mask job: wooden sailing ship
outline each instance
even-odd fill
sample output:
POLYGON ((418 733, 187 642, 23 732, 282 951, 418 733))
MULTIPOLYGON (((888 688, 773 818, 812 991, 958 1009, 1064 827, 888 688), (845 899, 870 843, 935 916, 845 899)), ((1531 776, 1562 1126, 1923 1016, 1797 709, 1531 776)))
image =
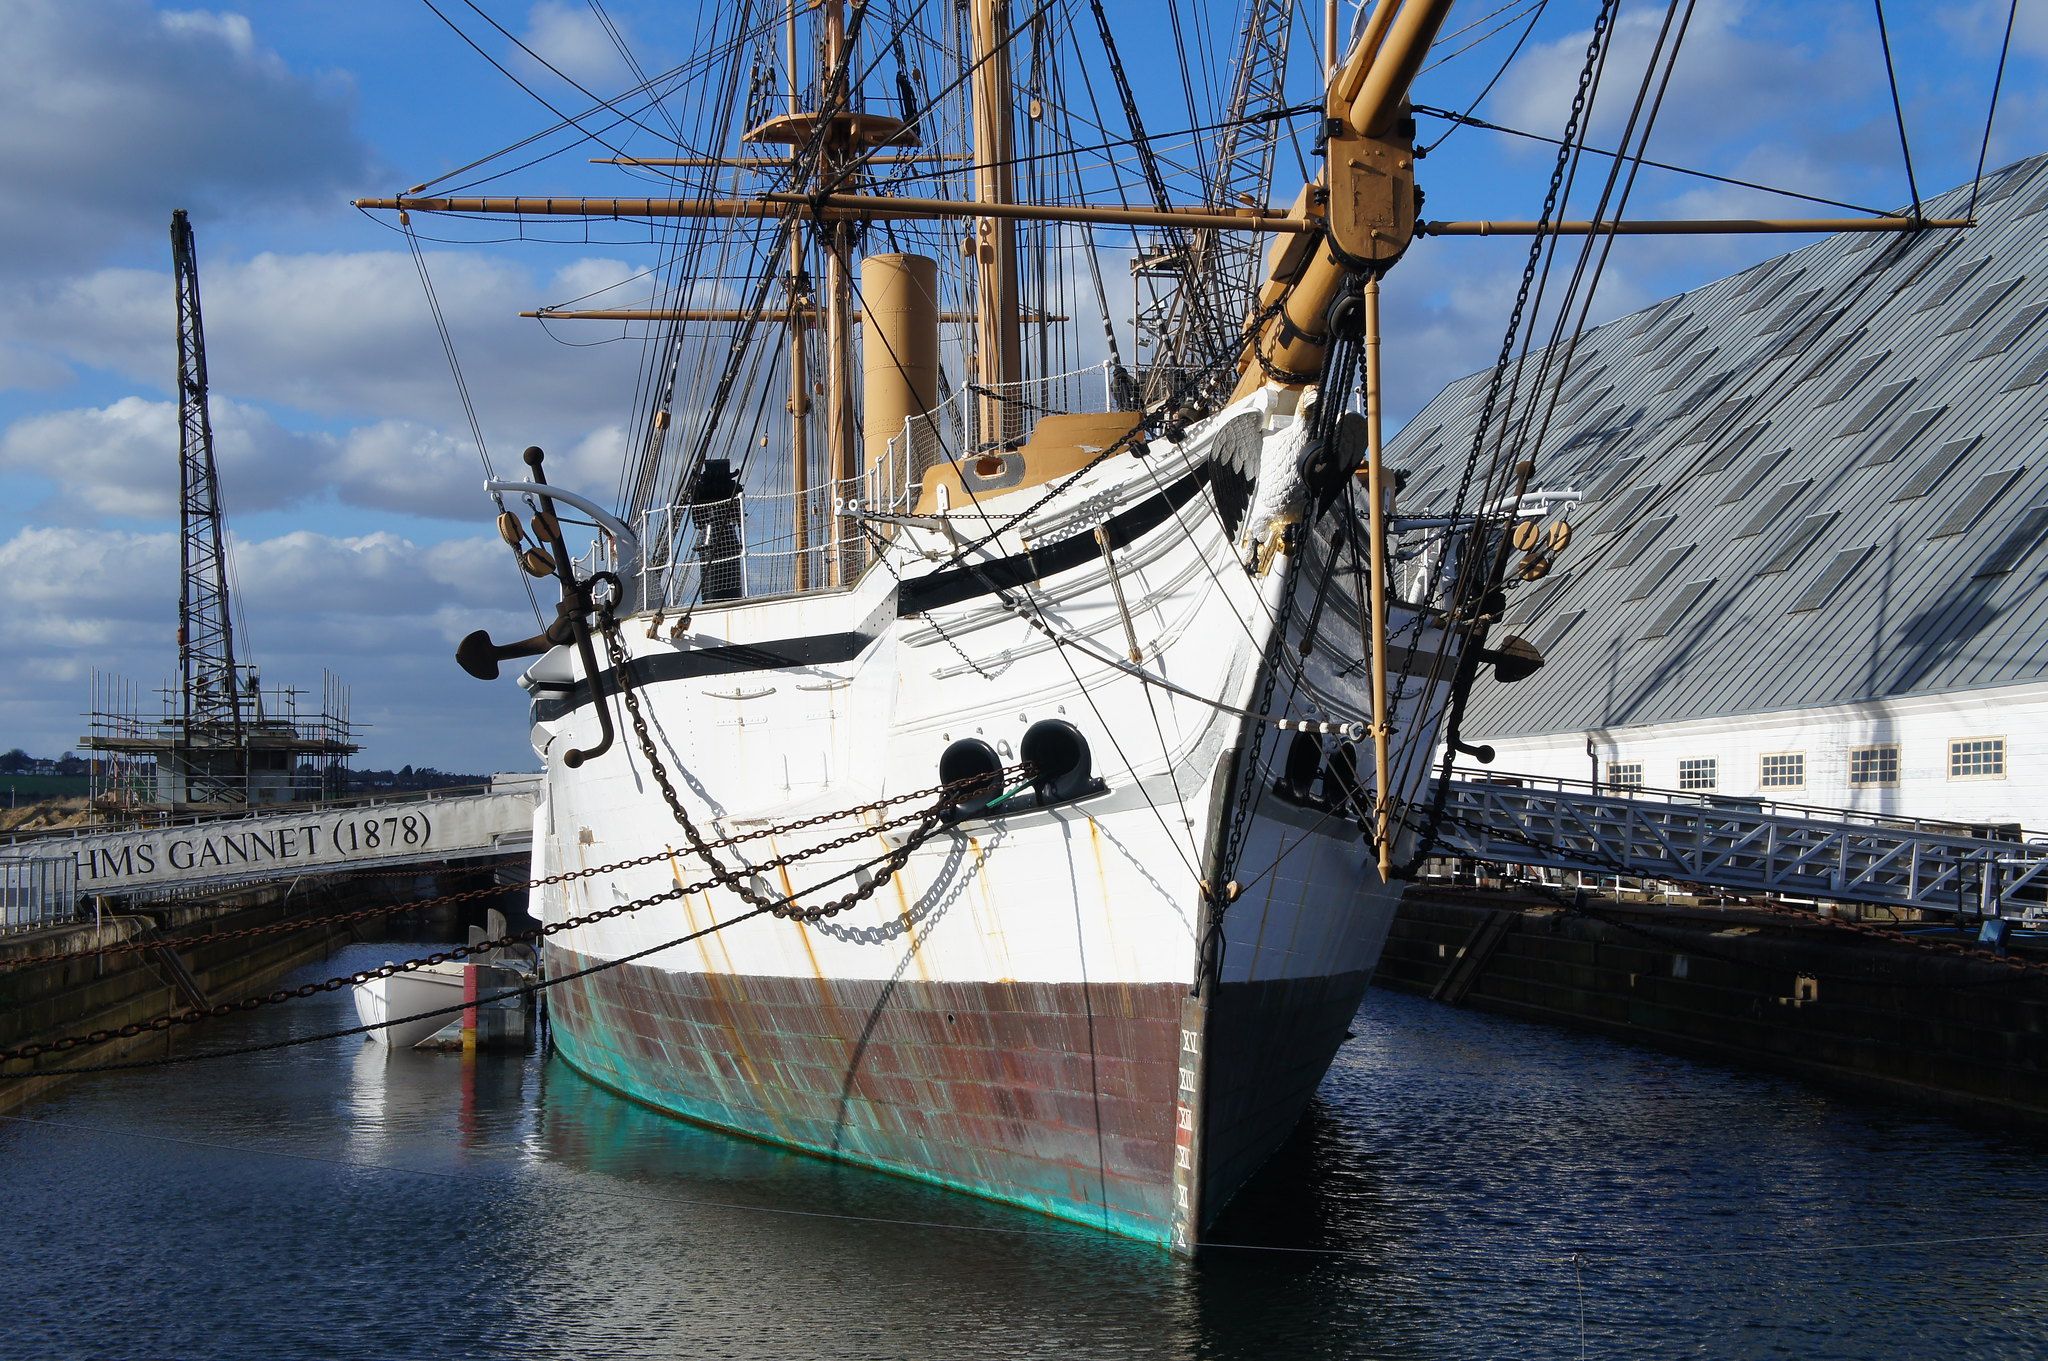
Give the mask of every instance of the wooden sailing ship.
MULTIPOLYGON (((1539 573, 1568 539, 1523 472, 1482 480, 1474 504, 1403 520, 1380 455, 1379 282, 1420 231, 1409 92, 1450 0, 1381 0, 1340 44, 1332 5, 1325 21, 1320 174, 1283 209, 1243 200, 1226 166, 1205 204, 1100 205, 1018 194, 1017 93, 1038 125, 1044 11, 966 0, 930 81, 877 6, 822 0, 779 14, 779 75, 756 5, 732 19, 770 75, 718 135, 676 138, 675 156, 607 158, 698 191, 661 197, 403 195, 360 202, 371 209, 693 226, 748 262, 741 296, 679 284, 654 306, 545 312, 647 325, 660 342, 621 507, 549 482, 537 449, 527 477, 491 484, 535 513, 500 520, 526 569, 560 584, 558 618, 522 642, 466 639, 461 661, 482 678, 520 658, 547 784, 536 822, 534 911, 544 923, 591 919, 550 939, 557 1049, 591 1079, 677 1115, 1193 1251, 1216 1213, 1298 1120, 1361 1002, 1404 880, 1429 837, 1430 773, 1463 689, 1483 663, 1509 681, 1541 663, 1526 644, 1489 635, 1506 572, 1539 573), (1109 227, 1152 230, 1175 287, 1159 363, 1059 372, 1048 336, 1063 308, 1053 248, 1109 227), (765 408, 782 404, 781 468, 763 467, 772 440, 734 413, 765 408), (573 559, 560 518, 581 510, 600 528, 594 556, 573 559), (894 50, 897 99, 869 99, 863 78, 894 50), (1400 535, 1421 571, 1394 572, 1389 549, 1400 535), (970 188, 960 197, 903 192, 933 182, 970 188)), ((1293 7, 1250 5, 1239 92, 1257 83, 1293 7)), ((1432 225, 1437 232, 1617 230, 1550 222, 1432 225)))

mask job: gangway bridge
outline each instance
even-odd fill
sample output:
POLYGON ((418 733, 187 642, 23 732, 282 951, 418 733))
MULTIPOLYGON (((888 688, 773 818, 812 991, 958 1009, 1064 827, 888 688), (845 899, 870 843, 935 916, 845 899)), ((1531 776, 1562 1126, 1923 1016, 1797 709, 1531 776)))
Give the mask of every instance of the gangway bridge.
POLYGON ((1935 913, 2048 921, 2048 840, 2010 831, 1869 812, 1682 791, 1627 789, 1553 777, 1491 773, 1449 780, 1438 835, 1443 853, 1487 862, 1689 883, 1735 892, 1873 905, 1935 913))
POLYGON ((391 868, 524 854, 530 850, 539 775, 495 776, 488 787, 393 796, 235 815, 185 817, 137 828, 37 834, 0 847, 7 927, 33 925, 69 918, 78 902, 99 894, 146 898, 163 892, 371 868, 391 868))

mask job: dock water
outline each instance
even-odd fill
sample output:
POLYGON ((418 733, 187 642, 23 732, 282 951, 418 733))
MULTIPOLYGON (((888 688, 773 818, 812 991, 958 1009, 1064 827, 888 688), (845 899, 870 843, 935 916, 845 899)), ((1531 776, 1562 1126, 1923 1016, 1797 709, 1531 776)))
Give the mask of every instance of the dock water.
MULTIPOLYGON (((493 864, 395 874, 284 880, 213 890, 169 901, 129 904, 113 898, 77 922, 0 936, 0 1050, 96 1031, 112 1030, 269 991, 283 978, 363 938, 363 926, 387 935, 393 918, 374 918, 367 924, 337 924, 335 917, 491 883, 493 864), (9 961, 160 939, 163 947, 83 956, 52 963, 6 968, 9 961), (296 922, 292 929, 185 945, 183 939, 296 922)), ((6 1071, 36 1074, 0 1082, 0 1113, 18 1109, 68 1079, 74 1068, 169 1054, 202 1032, 212 1034, 218 1020, 192 1026, 176 1025, 9 1064, 6 1071)), ((454 934, 455 910, 445 909, 424 925, 434 935, 454 934)))
MULTIPOLYGON (((1391 992, 1370 995, 1300 1131, 1215 1226, 1220 1247, 1192 1263, 1038 1216, 687 1125, 605 1092, 543 1055, 398 1053, 356 1038, 160 1070, 80 1079, 0 1123, 0 1215, 38 1228, 11 1263, 18 1301, 0 1330, 0 1352, 26 1360, 75 1356, 720 1356, 781 1361, 907 1356, 1170 1358, 1794 1355, 1809 1360, 2037 1354, 2048 1325, 2043 1142, 1975 1131, 1910 1108, 1391 992)), ((346 1025, 354 1013, 344 992, 223 1020, 206 1043, 235 1048, 346 1025)), ((349 946, 295 976, 310 979, 402 956, 404 941, 349 946)))

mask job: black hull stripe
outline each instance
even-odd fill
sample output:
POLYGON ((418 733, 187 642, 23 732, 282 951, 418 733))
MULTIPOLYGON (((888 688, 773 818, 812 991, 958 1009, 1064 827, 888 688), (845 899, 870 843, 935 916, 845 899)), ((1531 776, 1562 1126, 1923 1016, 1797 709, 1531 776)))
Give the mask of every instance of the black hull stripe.
MULTIPOLYGON (((875 641, 875 635, 858 632, 842 632, 743 645, 728 645, 634 658, 628 665, 634 686, 697 677, 837 664, 854 660, 875 641)), ((534 700, 533 713, 535 721, 552 721, 592 702, 588 681, 579 679, 567 692, 558 690, 534 700)), ((616 690, 616 667, 603 672, 609 689, 616 690)))
MULTIPOLYGON (((784 639, 752 644, 730 644, 636 658, 628 664, 633 685, 707 676, 839 664, 855 660, 877 639, 877 634, 855 631, 784 639)), ((1086 531, 1039 548, 973 566, 937 572, 904 582, 897 592, 896 616, 908 617, 1054 576, 1094 562, 1102 553, 1095 534, 1086 531)), ((1206 465, 1159 493, 1110 518, 1105 527, 1112 547, 1125 547, 1162 524, 1206 486, 1210 473, 1206 465)), ((554 721, 592 702, 589 682, 581 679, 568 689, 547 692, 534 699, 534 721, 554 721)), ((616 690, 615 668, 604 673, 608 688, 616 690)))
MULTIPOLYGON (((1098 540, 1092 532, 1082 532, 1032 550, 973 566, 942 571, 906 581, 899 591, 898 616, 910 616, 1040 580, 1092 562, 1102 555, 1098 540)), ((1166 489, 1111 517, 1104 526, 1112 547, 1125 547, 1159 526, 1200 491, 1209 479, 1206 464, 1166 489)))

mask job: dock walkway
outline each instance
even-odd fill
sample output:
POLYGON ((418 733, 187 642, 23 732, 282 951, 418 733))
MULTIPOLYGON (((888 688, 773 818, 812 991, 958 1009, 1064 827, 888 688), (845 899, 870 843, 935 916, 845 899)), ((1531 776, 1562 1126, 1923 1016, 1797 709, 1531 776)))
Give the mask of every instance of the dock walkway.
POLYGON ((1868 904, 1972 916, 2008 916, 2031 922, 2048 921, 2048 842, 1986 835, 1991 829, 1879 814, 1674 791, 1633 791, 1625 795, 1572 780, 1501 774, 1450 781, 1440 835, 1446 853, 1484 861, 1692 883, 1735 891, 1868 904))
MULTIPOLYGON (((192 818, 142 828, 38 835, 3 848, 11 861, 62 865, 70 871, 57 881, 79 902, 104 893, 132 896, 347 870, 429 864, 517 854, 530 847, 538 778, 504 776, 482 791, 442 792, 275 811, 192 818)), ((36 904, 34 909, 46 920, 63 904, 36 904)))

